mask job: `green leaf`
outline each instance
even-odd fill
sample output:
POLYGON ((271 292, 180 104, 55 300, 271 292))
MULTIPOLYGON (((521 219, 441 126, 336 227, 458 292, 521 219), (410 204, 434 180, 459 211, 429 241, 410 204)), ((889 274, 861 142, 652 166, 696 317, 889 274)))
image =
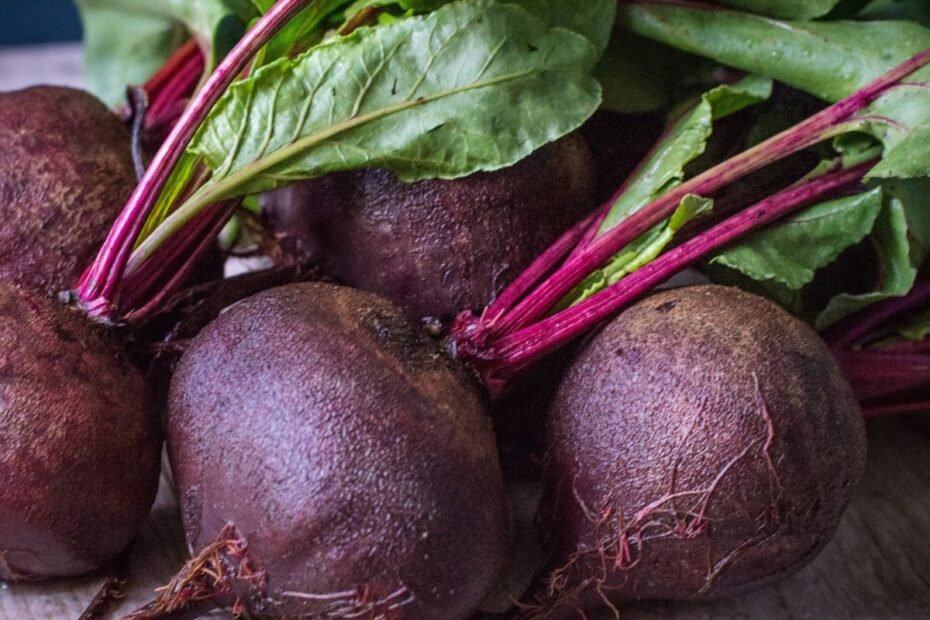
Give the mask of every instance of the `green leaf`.
POLYGON ((711 214, 714 204, 713 200, 695 195, 686 195, 672 216, 629 244, 621 253, 612 258, 606 266, 590 275, 571 293, 556 306, 555 312, 579 303, 619 281, 623 278, 649 263, 659 256, 673 240, 676 234, 688 223, 711 214))
POLYGON ((661 143, 641 166, 639 171, 616 202, 601 228, 602 234, 653 201, 658 197, 681 183, 684 179, 686 166, 704 153, 715 121, 765 100, 771 95, 772 84, 770 80, 756 76, 750 76, 734 85, 720 86, 703 95, 699 103, 670 127, 661 143))
POLYGON ((930 311, 925 311, 911 318, 904 323, 898 331, 899 336, 907 340, 918 342, 923 341, 930 337, 930 311))
POLYGON ((452 0, 399 0, 400 7, 405 10, 409 10, 417 12, 427 12, 435 10, 448 3, 452 0))
POLYGON ((159 13, 146 10, 131 11, 109 0, 76 0, 82 19, 84 31, 84 70, 89 90, 110 106, 115 106, 125 101, 127 85, 144 83, 185 41, 189 36, 184 25, 159 13))
MULTIPOLYGON (((930 30, 912 22, 784 22, 740 12, 664 5, 624 5, 620 20, 631 30, 674 46, 744 70, 768 76, 830 101, 835 101, 851 94, 913 55, 930 47, 930 30)), ((870 177, 907 178, 930 175, 930 67, 924 67, 899 85, 890 89, 861 114, 861 128, 882 141, 885 147, 885 158, 871 173, 870 177)))
POLYGON ((403 11, 411 11, 415 13, 425 13, 435 10, 453 0, 357 0, 345 10, 347 19, 355 15, 361 10, 372 7, 389 7, 393 6, 403 11))
POLYGON ((920 23, 926 26, 930 24, 930 4, 924 0, 876 0, 868 5, 866 9, 859 14, 860 19, 871 20, 906 20, 920 23))
POLYGON ((603 87, 603 108, 625 114, 638 114, 656 111, 668 106, 682 76, 693 71, 694 58, 673 49, 632 33, 619 30, 611 39, 595 70, 595 75, 603 87))
POLYGON ((732 246, 708 263, 708 273, 714 281, 740 287, 773 300, 822 329, 878 301, 906 294, 913 285, 919 267, 927 257, 930 246, 930 179, 882 181, 870 192, 811 207, 783 223, 758 231, 732 246), (877 261, 880 280, 876 288, 865 293, 840 292, 829 299, 819 289, 825 285, 832 288, 834 282, 815 278, 820 270, 832 264, 841 252, 858 244, 870 244, 877 261), (866 233, 859 241, 855 240, 865 229, 866 233), (818 305, 811 299, 824 299, 818 305), (818 212, 826 218, 816 218, 818 212))
MULTIPOLYGON (((377 7, 388 7, 393 6, 400 7, 400 0, 355 0, 345 11, 346 18, 349 19, 356 15, 361 11, 368 8, 377 7)), ((444 4, 444 0, 440 0, 440 3, 444 4)))
POLYGON ((625 28, 685 51, 712 59, 718 62, 773 78, 828 101, 836 101, 853 93, 906 59, 930 46, 930 30, 912 22, 819 22, 789 23, 740 12, 654 4, 623 4, 617 19, 625 28))
POLYGON ((721 3, 755 13, 763 14, 788 19, 806 20, 824 16, 834 9, 840 2, 840 0, 720 0, 721 3))
POLYGON ((882 209, 882 193, 880 187, 865 193, 826 202, 807 209, 777 224, 751 234, 712 259, 710 264, 721 265, 759 281, 775 281, 795 291, 812 282, 818 270, 834 262, 844 250, 860 242, 870 234, 882 209))
POLYGON ((617 4, 615 0, 586 0, 582 2, 567 2, 563 0, 509 0, 524 7, 533 15, 540 19, 549 27, 562 27, 585 36, 596 46, 599 55, 603 52, 611 38, 616 16, 617 4))
MULTIPOLYGON (((665 137, 643 164, 614 204, 601 226, 600 235, 608 231, 684 180, 686 166, 704 153, 715 121, 766 99, 771 95, 771 80, 750 76, 736 84, 719 86, 704 94, 697 105, 675 122, 666 133, 665 137)), ((689 195, 684 198, 674 214, 632 242, 602 268, 589 276, 559 304, 558 310, 580 302, 603 290, 657 257, 671 242, 684 225, 709 213, 713 206, 713 201, 704 197, 689 195)))
POLYGON ((483 0, 452 3, 427 16, 406 19, 389 26, 359 30, 352 35, 321 44, 296 59, 277 61, 229 89, 197 134, 189 150, 203 158, 215 173, 193 202, 253 194, 333 171, 379 166, 391 169, 402 179, 453 178, 512 165, 537 148, 574 130, 598 108, 601 88, 590 75, 598 54, 589 40, 561 28, 549 29, 520 7, 483 0))
POLYGON ((919 179, 895 180, 882 180, 881 185, 888 198, 901 204, 907 224, 908 240, 910 248, 911 264, 916 267, 922 266, 930 255, 930 179, 926 178, 919 179))
MULTIPOLYGON (((616 13, 616 0, 587 0, 581 3, 572 3, 561 0, 499 0, 503 2, 511 2, 522 6, 529 12, 550 27, 562 27, 573 31, 586 37, 602 52, 610 40, 616 13)), ((377 6, 381 7, 396 6, 405 11, 416 13, 424 13, 435 11, 453 0, 358 0, 346 10, 347 18, 368 7, 377 6)))
POLYGON ((125 88, 131 84, 140 84, 147 80, 192 33, 197 37, 211 64, 230 47, 241 34, 244 25, 226 3, 230 0, 162 0, 155 2, 148 0, 75 0, 84 25, 85 71, 91 91, 107 103, 114 105, 125 100, 125 88))
MULTIPOLYGON (((316 0, 303 9, 282 28, 265 46, 253 63, 255 69, 279 59, 289 57, 295 52, 309 48, 319 43, 325 35, 325 24, 330 17, 344 9, 352 0, 316 0)), ((267 12, 263 5, 261 14, 267 12)), ((268 8, 274 3, 270 1, 268 8)))
POLYGON ((884 202, 883 208, 870 239, 879 261, 882 278, 879 288, 875 291, 863 294, 841 294, 832 299, 827 306, 816 318, 814 325, 817 329, 821 330, 875 303, 892 297, 905 295, 913 286, 916 280, 917 270, 912 257, 908 231, 908 221, 905 207, 901 200, 893 196, 888 196, 884 202))

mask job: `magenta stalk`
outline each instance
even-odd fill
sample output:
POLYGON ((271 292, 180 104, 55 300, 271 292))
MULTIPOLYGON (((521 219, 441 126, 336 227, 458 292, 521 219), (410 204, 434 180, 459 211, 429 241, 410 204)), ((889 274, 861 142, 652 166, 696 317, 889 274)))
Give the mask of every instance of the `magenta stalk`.
POLYGON ((644 295, 656 286, 714 251, 726 246, 747 233, 771 223, 836 191, 858 187, 864 177, 877 162, 873 161, 849 169, 832 172, 785 190, 742 211, 694 238, 671 250, 603 291, 576 305, 528 327, 502 337, 485 349, 474 349, 466 342, 456 342, 459 355, 479 370, 492 393, 496 393, 519 371, 575 338, 644 295))
POLYGON ((93 317, 108 318, 113 308, 113 296, 119 284, 127 261, 148 216, 155 205, 169 178, 199 126, 228 87, 245 68, 262 46, 311 0, 280 0, 246 34, 219 66, 196 96, 168 137, 148 169, 144 177, 115 223, 97 258, 78 283, 78 297, 89 315, 93 317))
POLYGON ((795 126, 714 167, 667 193, 591 243, 567 262, 505 316, 495 320, 493 324, 479 324, 474 331, 475 337, 488 342, 524 327, 542 317, 563 297, 632 241, 672 214, 684 197, 690 194, 710 196, 735 181, 772 163, 805 149, 846 130, 845 124, 854 120, 855 116, 886 91, 919 68, 930 62, 930 50, 925 50, 877 79, 859 91, 795 126))

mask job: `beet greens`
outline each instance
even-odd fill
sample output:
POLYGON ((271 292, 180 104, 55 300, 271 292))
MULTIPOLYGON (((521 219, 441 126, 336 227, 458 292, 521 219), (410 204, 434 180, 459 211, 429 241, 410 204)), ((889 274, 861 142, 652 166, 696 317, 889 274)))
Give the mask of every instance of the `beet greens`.
POLYGON ((789 187, 678 247, 629 276, 547 319, 548 312, 598 267, 681 208, 687 198, 710 196, 738 179, 783 158, 838 135, 861 128, 860 115, 890 89, 930 61, 930 51, 925 51, 893 69, 866 87, 803 122, 702 173, 666 193, 599 236, 577 234, 576 251, 559 266, 565 255, 546 254, 527 276, 506 293, 479 318, 464 313, 454 333, 459 354, 481 368, 486 382, 492 386, 506 381, 509 375, 572 339, 688 265, 738 238, 761 224, 769 223, 799 208, 839 190, 856 190, 877 165, 874 160, 848 167, 837 161, 834 169, 789 187), (537 277, 559 267, 531 292, 529 287, 537 283, 537 277))
POLYGON ((532 15, 527 8, 487 1, 449 4, 427 15, 409 17, 378 28, 363 29, 316 46, 293 59, 279 58, 238 82, 220 102, 223 91, 245 70, 274 35, 305 8, 311 9, 319 3, 293 1, 278 2, 245 35, 198 93, 150 166, 96 261, 79 284, 78 295, 89 314, 103 318, 137 320, 149 313, 166 290, 172 290, 230 215, 238 198, 322 173, 381 164, 407 181, 433 177, 452 178, 511 165, 546 143, 577 128, 599 106, 600 88, 590 74, 606 38, 604 23, 612 23, 613 2, 593 2, 576 24, 577 13, 554 8, 532 15), (434 32, 434 46, 419 46, 412 34, 434 32), (225 141, 231 125, 242 131, 234 149, 225 141), (467 49, 469 63, 460 67, 461 52, 467 49), (469 157, 453 156, 450 146, 469 157), (492 115, 474 110, 495 110, 492 115))
MULTIPOLYGON (((618 24, 637 33, 755 73, 713 89, 668 126, 666 134, 630 180, 596 217, 569 232, 479 317, 462 314, 453 335, 458 355, 481 369, 488 384, 497 389, 528 364, 571 339, 686 266, 705 259, 726 280, 769 295, 804 317, 797 291, 813 285, 813 275, 866 236, 879 239, 882 269, 892 275, 869 294, 838 295, 809 318, 822 328, 882 298, 907 293, 923 255, 906 242, 913 219, 921 162, 922 116, 898 101, 900 93, 916 89, 928 52, 909 56, 930 45, 930 33, 912 23, 905 37, 892 38, 888 22, 778 22, 733 10, 709 9, 706 5, 645 0, 621 4, 618 24), (721 119, 770 99, 771 77, 836 103, 788 130, 753 145, 740 154, 695 173, 694 168, 721 119), (817 145, 825 160, 815 170, 728 220, 715 215, 715 199, 721 191, 757 171, 817 145), (783 230, 798 230, 825 250, 815 255, 803 254, 800 273, 784 273, 784 257, 796 240, 783 230), (829 210, 833 230, 850 231, 838 238, 804 225, 804 215, 758 231, 807 206, 812 214, 829 210), (750 46, 727 44, 735 31, 747 41, 780 32, 778 59, 759 54, 750 46), (689 24, 689 37, 675 37, 668 23, 689 24), (849 55, 849 41, 867 41, 849 55), (889 66, 888 57, 898 57, 904 64, 889 66), (806 43, 808 30, 817 44, 806 43), (821 146, 832 141, 832 153, 821 146)), ((444 86, 430 74, 409 77, 421 90, 396 104, 390 101, 399 88, 393 77, 379 92, 378 77, 357 94, 375 93, 371 111, 334 99, 311 100, 301 84, 323 80, 312 93, 342 84, 339 78, 317 70, 336 61, 365 63, 365 50, 478 10, 504 24, 521 9, 500 10, 493 2, 439 4, 441 8, 402 3, 396 8, 426 11, 408 18, 391 12, 340 14, 341 3, 279 2, 250 30, 197 96, 156 160, 77 293, 91 315, 117 320, 142 321, 181 282, 217 231, 233 213, 240 197, 335 170, 382 165, 393 169, 404 180, 458 176, 521 159, 528 145, 498 134, 497 143, 508 147, 486 160, 456 162, 442 145, 455 144, 460 122, 474 128, 487 121, 457 114, 470 92, 482 91, 484 104, 500 109, 500 98, 512 85, 531 101, 533 78, 548 76, 540 98, 570 92, 549 116, 547 132, 563 133, 587 117, 594 101, 587 74, 607 38, 603 25, 611 2, 577 12, 548 7, 536 15, 549 24, 567 26, 588 39, 560 47, 560 61, 543 66, 514 49, 511 56, 492 55, 483 72, 525 63, 528 82, 505 72, 500 79, 444 86), (315 44, 322 36, 308 33, 336 15, 342 15, 344 33, 375 18, 386 24, 315 44), (408 148, 435 150, 437 159, 405 165, 403 152, 408 148), (221 128, 241 127, 233 151, 221 128), (298 36, 299 12, 317 11, 298 36), (275 128, 247 121, 253 115, 275 119, 275 128), (219 95, 246 67, 250 75, 219 95), (427 134, 416 134, 422 118, 432 123, 427 134), (303 46, 310 49, 292 60, 283 57, 303 46), (551 86, 556 75, 565 80, 563 88, 551 86), (390 118, 391 134, 378 130, 390 118), (339 145, 352 143, 353 155, 339 145)), ((570 40, 525 21, 510 31, 536 38, 532 50, 570 40)), ((784 7, 790 17, 808 17, 831 7, 784 7)), ((476 31, 467 45, 478 63, 486 34, 476 31)))

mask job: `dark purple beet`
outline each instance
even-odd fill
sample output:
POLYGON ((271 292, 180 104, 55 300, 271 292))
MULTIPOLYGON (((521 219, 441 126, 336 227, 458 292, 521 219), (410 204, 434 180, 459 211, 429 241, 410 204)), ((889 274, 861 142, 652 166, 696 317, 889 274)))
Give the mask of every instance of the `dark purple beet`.
POLYGON ((120 120, 90 94, 69 88, 45 86, 0 94, 0 245, 0 279, 11 280, 36 291, 56 293, 72 286, 92 260, 107 234, 110 226, 137 183, 131 158, 129 133, 120 120))
POLYGON ((411 318, 448 317, 462 310, 484 307, 565 230, 582 218, 594 205, 594 167, 585 140, 576 133, 547 146, 510 168, 451 181, 435 180, 409 184, 400 183, 393 174, 382 169, 335 174, 287 188, 267 196, 264 207, 273 230, 283 237, 283 249, 304 259, 320 263, 324 271, 351 286, 380 293, 400 305, 411 318))
POLYGON ((359 617, 455 619, 467 617, 494 583, 507 551, 507 529, 501 476, 489 420, 475 384, 391 304, 375 295, 325 284, 296 284, 270 290, 236 304, 198 335, 184 355, 172 381, 168 420, 169 452, 178 487, 185 529, 192 549, 199 554, 219 537, 247 547, 234 561, 257 576, 251 596, 229 594, 230 584, 214 585, 214 602, 231 607, 234 598, 257 614, 270 609, 290 617, 359 617))
POLYGON ((622 314, 587 342, 562 383, 551 412, 547 469, 549 492, 544 509, 554 554, 544 603, 586 606, 637 599, 709 599, 741 592, 794 572, 813 558, 830 538, 864 469, 865 437, 860 408, 830 352, 812 330, 771 303, 733 288, 702 286, 667 291, 648 298, 622 314))
POLYGON ((0 481, 0 579, 10 581, 81 575, 114 560, 129 543, 146 518, 155 497, 160 467, 160 429, 144 378, 83 315, 13 285, 0 282, 0 481))

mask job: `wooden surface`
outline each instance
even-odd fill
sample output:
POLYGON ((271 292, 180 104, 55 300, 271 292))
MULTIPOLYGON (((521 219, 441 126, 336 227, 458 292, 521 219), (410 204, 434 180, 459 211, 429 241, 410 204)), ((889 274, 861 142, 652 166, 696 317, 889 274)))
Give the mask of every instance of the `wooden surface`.
MULTIPOLYGON (((916 620, 930 617, 930 415, 875 421, 869 424, 870 452, 866 477, 843 521, 836 537, 812 564, 780 584, 737 598, 712 604, 648 603, 623 610, 623 619, 644 620, 667 618, 686 620, 778 618, 793 619, 916 620)), ((183 562, 185 551, 175 503, 165 483, 150 520, 133 549, 130 584, 117 612, 128 612, 149 599, 154 588, 164 583, 183 562)), ((99 575, 79 580, 42 585, 0 586, 0 620, 40 619, 59 620, 76 619, 102 582, 99 575)), ((81 56, 76 46, 68 46, 0 52, 0 91, 39 82, 81 84, 77 73, 81 56)))

